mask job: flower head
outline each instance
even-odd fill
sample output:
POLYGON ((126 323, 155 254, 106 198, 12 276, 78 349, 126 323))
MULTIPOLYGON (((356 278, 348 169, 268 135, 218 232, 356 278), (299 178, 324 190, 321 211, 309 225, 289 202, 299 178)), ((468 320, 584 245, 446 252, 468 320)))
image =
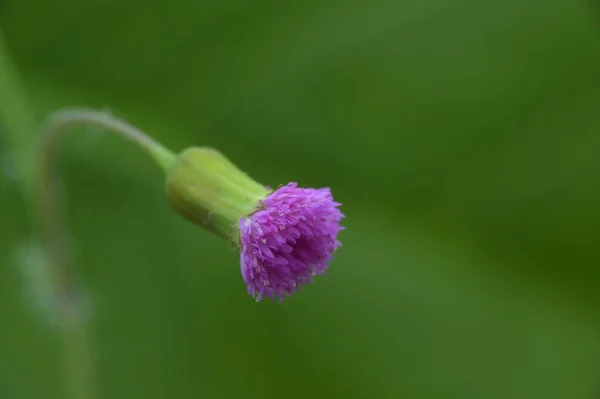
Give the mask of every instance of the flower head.
POLYGON ((296 183, 289 183, 270 194, 261 202, 263 208, 239 221, 241 248, 241 271, 249 293, 259 301, 265 296, 282 299, 285 294, 291 294, 303 285, 311 282, 313 275, 323 274, 326 270, 333 253, 341 244, 336 237, 342 228, 339 223, 344 216, 338 208, 340 204, 334 201, 329 188, 314 189, 298 188, 296 183))
POLYGON ((193 147, 182 151, 169 169, 166 186, 167 196, 173 208, 185 218, 215 233, 240 247, 241 255, 241 271, 249 293, 259 301, 265 296, 282 299, 311 281, 313 275, 324 274, 335 250, 341 245, 336 236, 342 228, 339 223, 344 216, 338 208, 340 204, 334 201, 329 188, 314 189, 298 188, 296 183, 290 183, 273 191, 251 179, 219 152, 210 148, 193 147))

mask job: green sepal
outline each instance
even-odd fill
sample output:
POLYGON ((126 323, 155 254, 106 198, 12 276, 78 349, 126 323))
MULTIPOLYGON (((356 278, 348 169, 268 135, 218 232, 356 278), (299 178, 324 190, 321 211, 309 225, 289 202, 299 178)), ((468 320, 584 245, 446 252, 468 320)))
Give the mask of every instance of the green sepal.
POLYGON ((238 225, 241 218, 249 215, 260 209, 261 202, 271 191, 249 177, 217 150, 204 147, 193 147, 185 150, 178 155, 167 173, 166 191, 168 200, 172 207, 181 215, 188 220, 205 228, 234 243, 239 246, 239 229, 238 225))

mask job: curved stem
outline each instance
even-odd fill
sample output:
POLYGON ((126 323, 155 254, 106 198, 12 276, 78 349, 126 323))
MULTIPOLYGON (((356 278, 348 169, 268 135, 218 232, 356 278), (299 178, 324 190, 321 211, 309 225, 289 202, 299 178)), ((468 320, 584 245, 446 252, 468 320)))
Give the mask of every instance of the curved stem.
POLYGON ((80 125, 100 127, 138 145, 143 150, 150 154, 163 170, 167 171, 176 157, 172 152, 137 128, 104 112, 84 109, 61 110, 51 115, 42 129, 41 144, 39 150, 37 179, 40 217, 43 236, 49 261, 55 302, 63 331, 69 392, 71 399, 94 399, 94 387, 92 376, 87 314, 82 290, 72 266, 64 222, 62 217, 59 198, 55 189, 56 146, 60 138, 72 127, 80 125))
POLYGON ((76 295, 76 284, 73 280, 75 275, 69 269, 69 252, 65 241, 66 237, 63 221, 54 182, 55 172, 56 145, 61 136, 69 131, 69 128, 79 125, 100 127, 138 145, 142 149, 150 154, 165 171, 169 168, 175 157, 173 153, 139 129, 104 112, 84 109, 61 110, 51 115, 48 121, 42 129, 38 175, 38 194, 40 201, 40 213, 45 243, 53 266, 56 291, 70 304, 69 298, 76 295))

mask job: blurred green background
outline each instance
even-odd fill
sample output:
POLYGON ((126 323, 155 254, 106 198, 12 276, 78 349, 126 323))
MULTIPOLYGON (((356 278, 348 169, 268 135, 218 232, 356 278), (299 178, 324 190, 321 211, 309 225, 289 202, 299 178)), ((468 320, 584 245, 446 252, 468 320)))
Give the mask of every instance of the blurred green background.
MULTIPOLYGON (((340 249, 327 274, 284 303, 254 302, 245 292, 236 252, 220 239, 181 219, 167 206, 160 169, 134 147, 90 128, 69 136, 62 147, 61 169, 70 232, 93 307, 94 352, 100 398, 318 398, 595 399, 600 395, 600 8, 593 1, 555 0, 306 0, 302 1, 0 0, 0 21, 37 119, 62 106, 87 106, 106 109, 142 128, 176 151, 195 144, 217 147, 257 180, 272 186, 294 180, 305 186, 330 186, 347 216, 340 249)), ((40 305, 15 254, 28 238, 28 210, 12 172, 14 160, 0 120, 0 266, 0 399, 63 398, 57 333, 36 310, 40 305)))

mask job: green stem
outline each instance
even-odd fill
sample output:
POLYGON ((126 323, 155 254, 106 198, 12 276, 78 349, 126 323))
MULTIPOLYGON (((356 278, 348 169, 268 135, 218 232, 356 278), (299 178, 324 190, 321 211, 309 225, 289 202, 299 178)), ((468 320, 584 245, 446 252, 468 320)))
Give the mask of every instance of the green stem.
MULTIPOLYGON (((21 79, 1 30, 0 31, 0 112, 1 134, 7 148, 6 152, 10 154, 14 172, 21 189, 23 199, 26 205, 26 209, 33 209, 36 202, 35 149, 36 141, 37 121, 29 104, 21 79)), ((60 299, 64 297, 59 291, 59 287, 53 286, 53 298, 48 298, 55 304, 62 302, 61 306, 57 306, 59 313, 51 316, 58 316, 62 348, 63 348, 66 397, 70 399, 94 399, 94 386, 91 373, 90 344, 87 319, 83 313, 83 305, 74 299, 69 307, 60 299)), ((31 212, 30 216, 31 228, 35 230, 35 214, 31 212)), ((50 272, 55 265, 49 264, 50 272)))
POLYGON ((133 142, 152 156, 159 166, 166 172, 175 159, 175 154, 135 127, 104 112, 84 109, 60 110, 50 116, 42 129, 41 144, 39 148, 37 181, 38 185, 37 195, 40 200, 40 214, 46 246, 49 253, 50 260, 53 265, 54 285, 68 303, 72 304, 72 299, 78 295, 78 284, 75 280, 75 274, 69 265, 70 260, 63 220, 58 196, 55 190, 56 149, 58 140, 73 127, 78 125, 100 127, 126 140, 133 142))
MULTIPOLYGON (((54 143, 61 135, 72 127, 77 126, 93 126, 102 128, 126 140, 134 143, 150 155, 163 170, 167 172, 175 159, 175 154, 158 142, 136 127, 117 118, 106 112, 87 109, 72 108, 60 110, 50 115, 43 127, 42 132, 44 141, 43 146, 48 147, 54 147, 54 143)), ((52 148, 47 151, 54 151, 52 148)))
POLYGON ((71 263, 70 251, 66 239, 65 224, 61 214, 60 200, 55 190, 57 146, 58 140, 74 126, 94 126, 102 128, 128 141, 132 141, 151 156, 164 171, 168 171, 175 158, 175 154, 137 128, 104 112, 84 109, 59 110, 50 116, 42 129, 41 144, 38 150, 37 188, 44 238, 52 273, 52 283, 55 290, 65 336, 68 385, 72 399, 90 399, 94 397, 88 327, 86 316, 85 302, 82 296, 81 287, 71 263))
POLYGON ((65 227, 60 211, 60 203, 55 190, 56 144, 59 138, 72 127, 78 125, 101 127, 127 140, 132 141, 152 156, 159 166, 167 172, 176 157, 173 153, 138 129, 105 113, 91 110, 79 109, 60 111, 51 115, 43 127, 43 134, 36 149, 36 120, 27 101, 27 96, 0 29, 0 120, 2 124, 0 133, 6 140, 26 204, 39 207, 39 215, 32 215, 32 226, 35 216, 39 216, 47 255, 55 308, 59 323, 64 355, 64 367, 67 399, 95 399, 95 391, 89 322, 83 288, 77 280, 75 272, 72 268, 70 253, 66 240, 65 227))
POLYGON ((90 341, 91 335, 89 331, 89 323, 85 320, 74 318, 75 319, 63 322, 63 335, 64 355, 66 378, 67 398, 76 399, 92 399, 96 397, 94 379, 92 366, 93 364, 91 349, 92 346, 90 341))

